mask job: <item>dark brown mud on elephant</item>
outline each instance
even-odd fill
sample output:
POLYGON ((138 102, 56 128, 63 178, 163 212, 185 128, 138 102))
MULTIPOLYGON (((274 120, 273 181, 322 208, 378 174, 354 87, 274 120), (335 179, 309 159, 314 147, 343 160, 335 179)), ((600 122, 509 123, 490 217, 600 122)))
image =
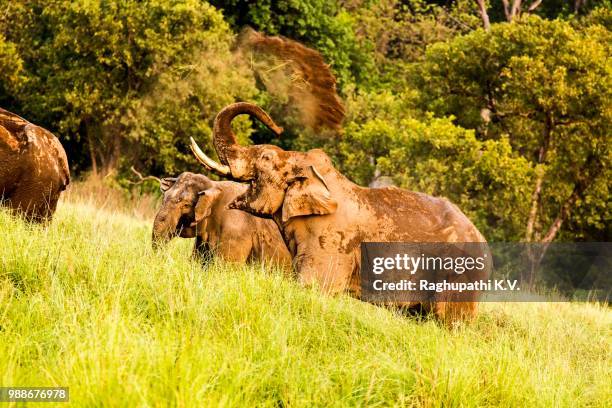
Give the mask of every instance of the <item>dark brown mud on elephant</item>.
MULTIPOLYGON (((215 118, 224 122, 224 126, 214 128, 230 130, 226 133, 216 131, 213 138, 217 152, 227 166, 223 167, 204 155, 192 140, 192 149, 202 163, 213 163, 211 167, 224 169, 220 174, 249 184, 249 190, 233 203, 234 208, 239 208, 264 217, 272 217, 280 228, 294 257, 300 282, 306 285, 315 283, 328 293, 347 291, 359 298, 359 289, 356 284, 358 273, 360 243, 365 241, 390 242, 484 242, 484 238, 461 211, 447 200, 393 187, 369 189, 355 185, 334 168, 330 159, 323 151, 295 152, 284 151, 276 146, 260 145, 245 147, 238 145, 229 125, 234 116, 243 113, 266 118, 265 124, 274 129, 279 128, 261 108, 245 103, 230 105, 215 118)), ((437 302, 431 308, 444 321, 470 317, 475 315, 477 296, 472 301, 459 303, 437 302)))
POLYGON ((47 130, 32 124, 20 117, 0 108, 0 192, 4 204, 16 212, 36 222, 42 222, 51 219, 56 207, 61 192, 65 190, 70 181, 70 177, 67 156, 59 140, 47 130))
POLYGON ((277 264, 290 269, 291 258, 275 223, 228 207, 229 203, 247 190, 246 186, 228 181, 216 182, 203 175, 186 172, 175 178, 163 178, 160 182, 164 197, 162 205, 154 221, 152 236, 153 244, 157 249, 174 237, 196 238, 192 254, 204 261, 208 260, 215 254, 226 260, 235 262, 262 261, 277 264))

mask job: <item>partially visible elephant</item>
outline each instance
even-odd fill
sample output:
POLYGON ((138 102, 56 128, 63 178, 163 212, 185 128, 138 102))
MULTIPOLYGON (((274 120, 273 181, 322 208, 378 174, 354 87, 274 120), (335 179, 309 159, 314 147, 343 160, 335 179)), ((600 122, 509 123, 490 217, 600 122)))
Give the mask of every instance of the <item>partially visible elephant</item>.
MULTIPOLYGON (((275 220, 293 257, 300 282, 305 285, 317 284, 328 293, 346 291, 357 297, 361 297, 360 274, 360 243, 367 242, 486 242, 483 236, 459 208, 447 200, 394 187, 376 188, 364 188, 353 183, 333 167, 331 159, 319 148, 306 152, 286 151, 274 145, 240 146, 231 128, 231 120, 239 114, 251 114, 278 135, 283 131, 263 110, 255 105, 243 102, 230 105, 219 112, 214 122, 213 143, 221 163, 216 162, 205 155, 192 138, 192 151, 203 165, 221 175, 248 184, 249 188, 231 203, 230 207, 275 220)), ((434 301, 423 305, 447 322, 474 316, 477 305, 477 295, 466 302, 450 302, 437 295, 434 301)), ((409 307, 420 305, 405 304, 409 307)))
POLYGON ((27 218, 37 222, 43 222, 51 219, 56 207, 61 192, 65 190, 70 181, 70 175, 66 153, 58 139, 50 132, 45 129, 35 125, 12 113, 0 108, 0 200, 6 205, 27 218))
POLYGON ((164 193, 163 203, 154 221, 152 239, 155 248, 177 236, 184 238, 195 238, 193 254, 206 259, 211 252, 229 261, 244 262, 251 260, 260 260, 278 264, 288 269, 291 264, 291 257, 284 243, 277 226, 272 220, 266 220, 238 210, 228 208, 228 204, 247 190, 245 185, 229 181, 214 182, 204 175, 185 172, 174 178, 162 178, 161 189, 164 193))

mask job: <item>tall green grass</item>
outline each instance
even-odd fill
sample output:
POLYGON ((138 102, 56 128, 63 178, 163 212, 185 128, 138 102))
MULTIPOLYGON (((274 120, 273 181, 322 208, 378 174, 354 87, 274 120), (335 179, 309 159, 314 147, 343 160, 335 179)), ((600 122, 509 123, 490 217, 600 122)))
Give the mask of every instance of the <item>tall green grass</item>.
POLYGON ((477 321, 450 331, 430 319, 417 320, 343 296, 331 298, 304 288, 261 265, 243 266, 215 262, 205 270, 189 259, 191 242, 177 239, 167 250, 156 254, 150 248, 150 223, 122 214, 102 211, 88 203, 62 203, 50 227, 30 225, 0 210, 0 386, 68 386, 73 406, 347 406, 593 406, 612 407, 611 346, 612 313, 607 307, 593 304, 483 304, 477 321))

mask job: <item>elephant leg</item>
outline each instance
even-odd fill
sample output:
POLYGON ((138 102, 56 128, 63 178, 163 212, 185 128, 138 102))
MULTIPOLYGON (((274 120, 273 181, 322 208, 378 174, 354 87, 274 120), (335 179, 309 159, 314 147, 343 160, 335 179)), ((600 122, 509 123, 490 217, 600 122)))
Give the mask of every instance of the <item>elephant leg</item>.
POLYGON ((44 216, 46 220, 50 220, 54 213, 55 213, 59 199, 59 194, 53 194, 49 197, 48 204, 46 207, 46 213, 44 216))
POLYGON ((11 208, 12 208, 24 214, 29 219, 36 222, 44 222, 50 219, 54 211, 58 201, 51 195, 47 188, 39 183, 27 183, 27 181, 22 181, 22 187, 15 190, 9 199, 11 208))
POLYGON ((205 241, 201 236, 196 236, 196 237, 192 253, 192 258, 201 261, 203 265, 207 264, 211 261, 212 257, 212 253, 211 248, 209 242, 205 241))
POLYGON ((356 267, 354 257, 349 254, 319 254, 315 251, 304 254, 298 254, 296 258, 296 263, 299 281, 304 287, 318 286, 324 293, 333 294, 340 293, 346 291, 351 290, 351 279, 354 273, 356 267))
POLYGON ((466 321, 472 319, 477 315, 478 302, 438 301, 433 303, 432 310, 437 319, 438 319, 445 324, 450 325, 462 321, 466 321))
POLYGON ((252 241, 243 237, 234 237, 230 238, 226 237, 222 237, 216 249, 219 256, 226 261, 245 263, 251 256, 253 249, 252 241))
MULTIPOLYGON (((437 293, 433 296, 431 309, 437 318, 446 324, 451 324, 465 320, 469 320, 476 316, 478 304, 478 293, 471 292, 467 293, 463 293, 456 291, 446 291, 437 293)), ((453 274, 449 277, 444 277, 452 281, 468 281, 467 275, 457 275, 453 274)))

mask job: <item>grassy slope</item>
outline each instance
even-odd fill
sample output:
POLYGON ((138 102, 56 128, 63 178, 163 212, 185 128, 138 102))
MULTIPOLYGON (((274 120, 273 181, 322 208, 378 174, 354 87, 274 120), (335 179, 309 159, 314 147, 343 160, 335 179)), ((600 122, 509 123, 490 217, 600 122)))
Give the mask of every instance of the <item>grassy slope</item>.
POLYGON ((189 241, 175 242, 166 253, 156 254, 149 249, 149 225, 129 216, 97 210, 90 205, 63 203, 49 229, 28 225, 0 211, 0 385, 69 386, 74 405, 166 406, 205 406, 211 403, 227 405, 302 406, 320 405, 515 406, 611 406, 611 343, 612 311, 597 305, 557 304, 484 304, 478 321, 452 332, 429 320, 421 322, 346 297, 330 298, 302 288, 257 265, 252 267, 215 264, 206 272, 188 259, 189 241))

